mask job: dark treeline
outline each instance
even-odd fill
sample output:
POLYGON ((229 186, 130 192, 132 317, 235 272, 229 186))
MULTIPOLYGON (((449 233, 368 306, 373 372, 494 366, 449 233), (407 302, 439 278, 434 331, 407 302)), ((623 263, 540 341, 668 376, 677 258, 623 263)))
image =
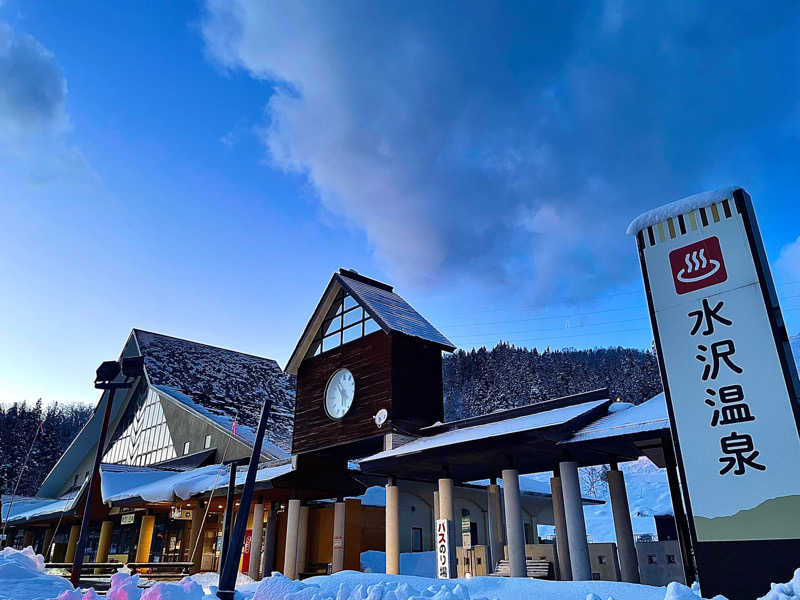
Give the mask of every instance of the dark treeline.
POLYGON ((55 463, 93 412, 90 406, 78 404, 63 405, 54 404, 43 407, 40 400, 33 404, 23 403, 16 403, 6 406, 0 405, 0 490, 4 494, 12 493, 24 463, 27 452, 32 451, 26 467, 22 475, 17 493, 21 495, 35 495, 40 485, 55 463), (41 431, 35 435, 41 422, 41 431))
MULTIPOLYGON (((446 416, 447 420, 468 417, 608 386, 612 398, 620 397, 625 401, 639 403, 661 392, 661 385, 655 356, 650 352, 620 347, 607 349, 540 351, 500 343, 490 351, 484 348, 458 352, 445 356, 443 370, 446 416)), ((18 494, 33 496, 55 463, 92 414, 92 408, 85 405, 66 405, 54 404, 43 407, 41 402, 0 406, 0 490, 4 494, 11 493, 40 423, 43 424, 20 482, 18 494)))
POLYGON ((443 370, 446 416, 448 420, 468 417, 608 386, 611 397, 638 404, 662 391, 655 354, 640 350, 620 347, 602 349, 541 351, 518 347, 502 342, 490 350, 483 348, 466 351, 461 350, 445 357, 443 370))

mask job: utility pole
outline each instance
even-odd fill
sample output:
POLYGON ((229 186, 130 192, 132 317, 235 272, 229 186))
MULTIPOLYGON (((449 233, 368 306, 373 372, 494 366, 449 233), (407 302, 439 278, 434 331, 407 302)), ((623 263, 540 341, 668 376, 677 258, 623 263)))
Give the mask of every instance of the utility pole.
POLYGON ((70 580, 73 586, 77 588, 79 583, 87 541, 91 507, 94 497, 95 482, 99 482, 99 469, 103 454, 113 401, 117 389, 127 389, 132 387, 134 379, 143 375, 143 356, 123 358, 121 363, 116 361, 105 361, 98 367, 94 384, 95 388, 108 391, 107 399, 93 467, 90 476, 80 531, 72 566, 70 580), (124 381, 116 381, 121 372, 124 377, 124 381))
POLYGON ((256 474, 260 457, 267 422, 271 408, 272 398, 267 396, 263 405, 241 498, 233 532, 219 581, 219 588, 216 596, 221 600, 233 600, 237 568, 240 560, 243 542, 253 494, 256 474))

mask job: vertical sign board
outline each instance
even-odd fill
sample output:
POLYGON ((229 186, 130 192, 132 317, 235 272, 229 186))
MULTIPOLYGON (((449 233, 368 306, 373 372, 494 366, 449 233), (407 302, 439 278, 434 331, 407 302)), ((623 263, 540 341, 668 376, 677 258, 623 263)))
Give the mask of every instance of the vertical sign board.
POLYGON ((444 519, 436 519, 436 568, 437 578, 453 578, 456 574, 456 569, 454 564, 455 556, 455 546, 451 530, 451 521, 444 519))
POLYGON ((681 478, 703 595, 723 594, 732 600, 756 597, 768 592, 770 582, 789 580, 800 556, 800 451, 797 374, 749 196, 739 188, 697 195, 639 216, 628 228, 636 237, 681 478))
POLYGON ((464 516, 461 520, 461 525, 462 547, 465 550, 470 550, 472 546, 471 525, 470 516, 464 516))

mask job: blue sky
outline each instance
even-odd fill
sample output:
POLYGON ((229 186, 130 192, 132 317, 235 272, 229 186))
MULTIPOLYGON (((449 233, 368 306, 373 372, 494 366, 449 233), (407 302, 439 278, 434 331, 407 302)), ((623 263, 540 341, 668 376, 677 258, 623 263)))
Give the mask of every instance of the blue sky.
POLYGON ((624 232, 627 222, 645 209, 706 189, 742 184, 753 196, 791 332, 800 332, 800 213, 797 200, 800 124, 800 16, 790 3, 771 3, 769 10, 731 3, 634 3, 514 4, 268 3, 248 0, 170 3, 51 3, 4 0, 0 10, 0 400, 95 401, 90 382, 97 363, 117 355, 130 328, 138 327, 286 360, 331 273, 341 265, 389 281, 460 347, 492 345, 500 339, 542 347, 629 345, 648 348, 651 340, 633 242, 624 232))

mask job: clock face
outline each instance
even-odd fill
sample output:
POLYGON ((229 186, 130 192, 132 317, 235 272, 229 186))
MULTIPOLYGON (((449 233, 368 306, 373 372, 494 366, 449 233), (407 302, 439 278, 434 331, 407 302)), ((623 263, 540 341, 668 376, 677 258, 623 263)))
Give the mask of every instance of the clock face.
POLYGON ((325 396, 325 409, 329 417, 336 419, 341 419, 348 412, 352 405, 354 397, 355 387, 355 382, 352 373, 347 369, 339 369, 330 378, 326 387, 325 396))

